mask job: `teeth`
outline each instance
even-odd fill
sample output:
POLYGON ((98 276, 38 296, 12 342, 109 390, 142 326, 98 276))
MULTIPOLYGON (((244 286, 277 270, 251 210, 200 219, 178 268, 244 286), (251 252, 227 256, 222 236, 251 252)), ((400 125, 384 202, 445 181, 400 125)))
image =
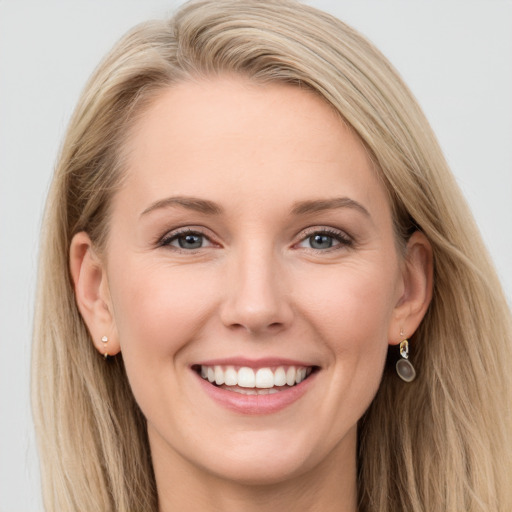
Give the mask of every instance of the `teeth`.
MULTIPOLYGON (((241 367, 238 372, 238 386, 245 388, 255 388, 255 376, 254 372, 251 368, 245 367, 241 367)), ((219 366, 215 368, 220 368, 219 366)))
POLYGON ((241 394, 250 395, 267 395, 272 394, 279 393, 279 390, 274 388, 267 389, 251 388, 232 387, 223 385, 221 388, 241 394))
POLYGON ((297 367, 293 366, 285 367, 281 366, 274 369, 266 367, 257 369, 256 371, 248 367, 242 367, 237 370, 232 366, 223 367, 219 365, 213 366, 201 366, 200 373, 202 378, 226 389, 245 394, 256 394, 251 391, 258 388, 257 394, 268 394, 279 391, 274 387, 293 386, 303 381, 312 371, 312 367, 297 367))
POLYGON ((306 368, 301 368, 297 370, 296 375, 295 381, 296 383, 297 384, 304 380, 306 376, 306 368))
POLYGON ((268 368, 262 368, 257 370, 256 374, 255 383, 255 387, 260 388, 270 388, 274 387, 274 375, 272 371, 268 368))
POLYGON ((221 385, 224 384, 225 380, 224 372, 223 372, 221 367, 217 366, 215 367, 214 368, 215 382, 217 385, 221 385))
POLYGON ((229 386, 236 386, 238 382, 238 376, 236 370, 232 367, 231 366, 226 368, 224 375, 225 384, 229 386))
POLYGON ((286 385, 286 373, 283 367, 278 367, 274 374, 274 385, 277 386, 282 386, 286 385))

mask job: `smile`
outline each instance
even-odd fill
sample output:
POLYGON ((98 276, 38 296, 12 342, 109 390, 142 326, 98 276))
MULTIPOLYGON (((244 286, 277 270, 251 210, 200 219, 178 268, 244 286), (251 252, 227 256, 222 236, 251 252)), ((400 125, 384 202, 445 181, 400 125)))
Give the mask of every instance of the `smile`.
POLYGON ((246 395, 261 395, 274 394, 291 388, 299 384, 308 378, 314 370, 314 367, 298 366, 291 365, 287 366, 253 368, 245 366, 240 367, 216 365, 209 366, 203 365, 194 367, 203 379, 218 387, 230 391, 246 395))
POLYGON ((228 359, 218 360, 202 361, 192 365, 191 369, 195 374, 201 389, 217 404, 237 414, 250 415, 270 414, 279 412, 295 403, 312 389, 322 367, 299 361, 295 361, 278 358, 267 358, 256 360, 249 360, 243 357, 233 357, 228 359))

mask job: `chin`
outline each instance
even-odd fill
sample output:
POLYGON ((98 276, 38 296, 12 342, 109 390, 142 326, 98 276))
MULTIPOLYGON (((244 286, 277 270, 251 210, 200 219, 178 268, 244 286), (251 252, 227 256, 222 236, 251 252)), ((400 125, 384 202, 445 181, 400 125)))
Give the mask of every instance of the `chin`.
POLYGON ((280 454, 276 455, 275 451, 271 456, 266 449, 265 451, 251 457, 247 454, 237 454, 237 457, 227 457, 218 464, 205 466, 204 469, 219 479, 241 485, 256 486, 266 486, 278 484, 295 479, 308 472, 313 465, 311 457, 298 456, 300 454, 280 454))

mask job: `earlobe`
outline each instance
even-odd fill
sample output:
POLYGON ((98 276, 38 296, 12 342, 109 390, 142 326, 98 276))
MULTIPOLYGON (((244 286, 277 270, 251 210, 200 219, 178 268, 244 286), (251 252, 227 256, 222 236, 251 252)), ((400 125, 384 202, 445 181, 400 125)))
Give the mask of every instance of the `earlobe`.
POLYGON ((403 285, 403 293, 395 307, 393 321, 390 326, 390 331, 388 335, 389 343, 394 345, 400 343, 406 337, 410 337, 417 329, 426 313, 432 298, 433 282, 433 256, 431 244, 422 232, 416 231, 410 238, 407 244, 402 273, 403 285))
POLYGON ((79 232, 73 237, 70 247, 70 271, 74 286, 76 303, 88 329, 95 347, 101 354, 116 355, 120 350, 109 293, 106 271, 101 260, 95 251, 89 236, 84 232, 79 232), (108 344, 103 340, 108 339, 108 344))

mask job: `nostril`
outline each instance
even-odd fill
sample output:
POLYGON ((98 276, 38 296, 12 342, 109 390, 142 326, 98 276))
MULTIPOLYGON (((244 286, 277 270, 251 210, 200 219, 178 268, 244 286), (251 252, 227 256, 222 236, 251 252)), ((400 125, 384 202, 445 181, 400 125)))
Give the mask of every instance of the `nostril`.
POLYGON ((247 326, 241 323, 233 323, 227 326, 229 330, 236 331, 246 331, 249 333, 254 335, 259 334, 266 332, 268 333, 269 331, 274 333, 281 330, 283 328, 284 324, 280 322, 273 322, 267 325, 263 324, 259 324, 255 322, 247 322, 247 326))
POLYGON ((259 325, 252 325, 248 324, 248 325, 243 327, 249 332, 254 335, 258 335, 258 334, 262 335, 266 333, 269 334, 276 334, 284 328, 284 324, 280 322, 273 322, 266 325, 261 324, 259 325))

